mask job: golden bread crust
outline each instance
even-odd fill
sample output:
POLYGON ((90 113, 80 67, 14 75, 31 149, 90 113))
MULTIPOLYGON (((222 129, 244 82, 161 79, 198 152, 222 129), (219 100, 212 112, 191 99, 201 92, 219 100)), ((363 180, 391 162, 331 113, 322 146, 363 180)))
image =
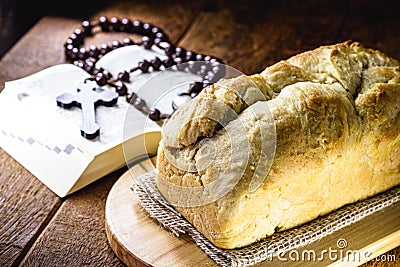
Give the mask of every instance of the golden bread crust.
MULTIPOLYGON (((174 207, 215 245, 224 248, 236 248, 248 245, 278 231, 295 227, 332 211, 346 204, 361 200, 400 184, 400 65, 398 61, 387 56, 379 51, 367 48, 358 43, 345 42, 326 46, 302 53, 266 68, 262 73, 223 80, 208 87, 186 106, 176 111, 164 128, 157 158, 157 184, 160 192, 168 199, 173 193, 164 181, 183 187, 203 187, 222 177, 238 182, 226 195, 208 204, 194 207, 174 207), (255 190, 249 190, 253 178, 262 175, 263 183, 255 190), (272 140, 275 135, 274 151, 264 147, 265 140, 272 140), (234 150, 233 146, 239 144, 248 149, 234 150), (257 172, 259 166, 269 170, 265 173, 257 172), (265 158, 265 152, 271 153, 270 157, 265 158)), ((189 194, 178 197, 190 199, 194 196, 189 194)))

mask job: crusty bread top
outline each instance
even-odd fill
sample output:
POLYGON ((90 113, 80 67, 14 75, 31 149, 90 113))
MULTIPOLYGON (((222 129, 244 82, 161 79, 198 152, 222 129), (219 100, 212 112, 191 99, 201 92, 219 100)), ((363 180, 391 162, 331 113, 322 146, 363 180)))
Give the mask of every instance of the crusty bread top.
POLYGON ((347 42, 324 46, 297 55, 266 68, 262 73, 249 76, 244 75, 234 78, 224 79, 206 88, 195 98, 185 106, 177 110, 163 128, 161 145, 167 160, 182 172, 192 172, 204 185, 217 178, 222 172, 222 168, 218 166, 218 160, 211 165, 210 159, 218 159, 218 153, 222 160, 232 152, 232 145, 249 144, 247 155, 236 158, 237 169, 230 168, 232 173, 240 174, 251 165, 263 169, 269 166, 261 166, 264 159, 260 160, 263 154, 260 138, 267 133, 269 140, 276 138, 276 143, 268 144, 276 146, 276 154, 272 150, 270 159, 274 158, 274 164, 271 171, 281 171, 281 166, 291 166, 295 169, 306 164, 321 164, 331 152, 339 155, 345 146, 354 145, 366 134, 373 134, 377 140, 386 136, 397 136, 400 125, 400 65, 398 61, 385 55, 379 51, 367 48, 356 42, 347 42))
POLYGON ((225 115, 232 111, 240 113, 248 107, 258 101, 267 101, 278 97, 285 87, 301 82, 307 82, 330 85, 337 83, 351 95, 350 99, 362 116, 374 113, 372 103, 364 104, 363 94, 369 90, 373 90, 373 84, 382 83, 398 83, 399 75, 399 62, 377 50, 369 49, 356 42, 347 42, 324 46, 297 55, 266 68, 262 73, 249 76, 243 75, 233 79, 223 79, 213 85, 207 87, 187 106, 176 111, 163 130, 163 142, 165 147, 177 147, 181 148, 196 143, 199 138, 212 136, 216 130, 217 122, 226 124, 235 118, 225 115), (217 102, 223 103, 220 106, 217 102))

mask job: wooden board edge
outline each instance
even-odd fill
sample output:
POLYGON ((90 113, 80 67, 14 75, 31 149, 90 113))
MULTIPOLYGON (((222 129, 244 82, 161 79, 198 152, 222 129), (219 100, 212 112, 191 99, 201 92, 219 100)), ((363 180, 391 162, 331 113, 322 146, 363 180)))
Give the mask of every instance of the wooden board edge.
MULTIPOLYGON (((111 193, 114 187, 109 191, 109 196, 106 201, 105 218, 105 228, 107 239, 111 248, 118 258, 126 265, 134 267, 143 267, 141 266, 151 267, 152 265, 148 263, 137 257, 134 253, 129 250, 123 242, 120 242, 116 235, 114 230, 109 222, 109 218, 110 211, 109 211, 111 199, 112 194, 111 193)), ((125 176, 131 176, 130 170, 127 170, 119 179, 123 178, 125 176)))
POLYGON ((387 236, 378 240, 371 244, 351 253, 342 259, 331 264, 327 267, 340 267, 355 266, 359 266, 374 259, 383 254, 399 246, 400 246, 400 230, 399 230, 387 236))
POLYGON ((152 266, 143 261, 128 250, 122 242, 119 242, 116 236, 113 232, 111 228, 106 221, 105 223, 105 227, 107 239, 111 248, 118 258, 126 265, 135 267, 139 267, 146 266, 150 267, 152 266))

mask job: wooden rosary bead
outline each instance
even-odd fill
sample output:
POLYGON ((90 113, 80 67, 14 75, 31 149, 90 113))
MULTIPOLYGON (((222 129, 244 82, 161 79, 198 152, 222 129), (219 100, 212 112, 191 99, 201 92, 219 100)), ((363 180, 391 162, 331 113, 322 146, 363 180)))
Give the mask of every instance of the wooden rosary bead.
POLYGON ((118 18, 116 17, 112 17, 110 20, 110 25, 113 30, 117 32, 120 32, 121 31, 120 22, 118 18))
POLYGON ((93 35, 92 31, 93 27, 89 21, 87 20, 85 20, 81 23, 83 30, 85 36, 91 36, 93 35))
POLYGON ((203 88, 203 82, 194 82, 190 84, 190 88, 188 93, 190 94, 195 93, 197 94, 201 92, 203 88))
POLYGON ((212 73, 213 71, 214 75, 218 80, 222 78, 225 74, 225 67, 221 64, 217 64, 219 65, 214 65, 212 68, 212 73))
POLYGON ((168 42, 169 41, 167 35, 166 35, 162 32, 157 32, 155 35, 156 40, 157 38, 161 40, 162 41, 168 42))
POLYGON ((205 55, 203 60, 207 62, 207 63, 210 62, 211 58, 212 60, 212 57, 207 55, 206 57, 205 55))
POLYGON ((189 71, 195 74, 199 71, 202 64, 202 62, 194 61, 189 61, 188 64, 189 71))
POLYGON ((175 57, 178 57, 183 59, 184 57, 185 59, 186 54, 186 50, 180 47, 177 47, 175 50, 175 57))
POLYGON ((74 45, 75 47, 79 47, 78 46, 82 45, 83 41, 83 39, 79 37, 74 33, 72 33, 69 38, 72 41, 70 41, 72 45, 74 45))
POLYGON ((209 60, 210 64, 220 63, 219 60, 219 59, 212 57, 214 58, 212 58, 209 60))
POLYGON ((95 45, 91 45, 89 48, 89 50, 88 55, 93 58, 97 58, 99 56, 100 52, 95 45))
POLYGON ((83 31, 81 29, 77 28, 76 28, 73 33, 82 41, 83 41, 83 36, 84 38, 83 34, 83 31))
POLYGON ((104 32, 108 32, 110 31, 109 27, 109 23, 108 19, 104 16, 101 16, 99 19, 99 26, 100 26, 102 31, 104 32))
POLYGON ((87 54, 86 49, 82 47, 82 48, 79 49, 78 55, 78 59, 79 59, 83 60, 87 58, 87 54))
POLYGON ((103 55, 104 55, 111 51, 110 47, 106 44, 104 42, 102 45, 101 43, 100 50, 100 54, 103 55))
POLYGON ((145 49, 151 49, 151 47, 152 47, 154 43, 154 39, 151 38, 147 36, 144 36, 142 39, 142 44, 145 49))
POLYGON ((80 68, 83 68, 83 63, 84 62, 80 61, 77 60, 73 62, 74 65, 80 68))
POLYGON ((85 37, 81 29, 78 28, 74 30, 73 34, 71 34, 71 36, 74 40, 75 38, 74 44, 76 43, 77 45, 75 46, 79 46, 82 45, 84 41, 84 37, 85 37))
POLYGON ((74 47, 73 42, 73 40, 69 38, 68 38, 65 43, 64 46, 66 48, 68 47, 66 46, 70 46, 74 47))
POLYGON ((150 65, 148 61, 146 60, 142 60, 144 61, 140 61, 138 64, 139 69, 144 73, 148 72, 150 65))
POLYGON ((71 58, 72 60, 76 60, 78 58, 78 54, 79 52, 78 48, 74 47, 71 51, 71 58))
POLYGON ((122 71, 124 72, 120 72, 118 75, 118 80, 119 80, 123 82, 130 82, 130 76, 128 72, 126 71, 122 71))
POLYGON ((168 44, 165 48, 164 50, 166 55, 169 57, 172 57, 173 54, 174 56, 175 52, 175 46, 171 44, 168 44))
POLYGON ((103 76, 103 73, 99 73, 95 76, 95 80, 96 82, 99 86, 103 86, 107 84, 107 80, 104 74, 103 76))
POLYGON ((173 66, 174 65, 174 61, 170 58, 166 58, 168 59, 163 60, 163 64, 165 68, 169 68, 173 66))
POLYGON ((155 58, 151 60, 151 64, 153 68, 153 70, 158 71, 162 65, 162 62, 160 58, 158 57, 155 58))
POLYGON ((143 34, 144 33, 143 24, 141 21, 137 20, 133 21, 133 26, 132 24, 133 29, 133 33, 139 34, 143 34))
POLYGON ((196 56, 196 61, 204 61, 204 55, 198 54, 196 56))
POLYGON ((92 71, 93 76, 94 75, 98 75, 96 74, 101 73, 105 70, 103 68, 99 68, 95 66, 92 71))
POLYGON ((131 103, 132 101, 132 100, 136 98, 136 94, 133 92, 128 92, 126 95, 126 101, 129 103, 133 104, 131 103))
POLYGON ((112 43, 112 48, 110 49, 114 50, 121 47, 122 46, 120 42, 116 40, 115 39, 112 43))
POLYGON ((208 71, 204 78, 205 81, 208 81, 212 83, 216 82, 217 80, 213 72, 209 71, 208 71))
POLYGON ((174 59, 176 67, 179 71, 184 71, 186 67, 186 64, 182 64, 185 62, 181 59, 183 58, 178 57, 174 59))
POLYGON ((113 76, 110 72, 106 71, 103 71, 103 75, 105 76, 107 80, 110 80, 113 76))
POLYGON ((154 40, 154 44, 158 47, 160 47, 160 42, 161 44, 162 40, 161 38, 155 38, 154 40))
POLYGON ((204 78, 207 74, 208 70, 207 68, 207 64, 203 64, 200 66, 200 70, 196 73, 199 75, 203 77, 204 78))
POLYGON ((91 61, 87 59, 87 61, 86 59, 83 63, 83 67, 86 72, 91 73, 92 73, 94 67, 94 63, 91 61))
POLYGON ((192 61, 196 59, 196 54, 194 52, 188 51, 187 50, 185 57, 185 61, 192 61))
POLYGON ((129 33, 133 33, 133 26, 132 22, 128 19, 127 18, 123 18, 121 21, 121 31, 123 31, 129 33))
POLYGON ((129 38, 124 38, 123 41, 123 45, 125 46, 134 45, 135 44, 133 40, 129 38))
POLYGON ((70 45, 66 45, 65 48, 65 55, 68 59, 69 58, 71 57, 73 48, 74 48, 72 44, 68 44, 70 45))
POLYGON ((151 35, 153 27, 152 25, 148 23, 144 23, 143 26, 143 34, 148 36, 151 35))
POLYGON ((151 120, 156 121, 160 120, 161 112, 157 109, 152 109, 149 113, 148 115, 151 120))
POLYGON ((155 37, 157 33, 162 32, 160 31, 162 30, 157 27, 152 26, 151 33, 151 35, 155 37))
POLYGON ((122 83, 116 87, 116 92, 120 95, 118 96, 123 96, 127 94, 128 90, 126 85, 123 83, 122 83))

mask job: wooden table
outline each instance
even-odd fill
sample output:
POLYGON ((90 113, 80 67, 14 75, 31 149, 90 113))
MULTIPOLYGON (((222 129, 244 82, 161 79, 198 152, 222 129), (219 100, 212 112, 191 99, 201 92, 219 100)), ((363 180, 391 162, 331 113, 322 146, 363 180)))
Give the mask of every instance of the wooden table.
MULTIPOLYGON (((227 64, 247 74, 259 72, 269 65, 300 52, 322 45, 351 39, 359 41, 367 46, 379 49, 400 60, 400 17, 398 13, 400 5, 381 1, 256 1, 250 0, 226 4, 221 1, 162 1, 135 0, 131 1, 88 1, 88 5, 75 1, 60 3, 61 7, 52 6, 44 10, 39 21, 4 55, 0 62, 0 91, 4 86, 4 82, 22 77, 59 63, 65 63, 63 43, 84 18, 96 19, 102 15, 137 19, 157 25, 164 29, 174 43, 187 49, 219 57, 227 64)), ((104 225, 105 202, 111 187, 124 172, 126 168, 114 172, 82 190, 62 199, 54 194, 0 148, 0 266, 84 266, 124 266, 114 254, 107 241, 104 225)), ((110 36, 100 35, 91 40, 95 43, 108 42, 116 38, 122 40, 122 34, 110 36)), ((391 266, 389 262, 369 262, 364 266, 391 266)), ((400 260, 400 247, 385 254, 396 255, 397 264, 400 260)))

